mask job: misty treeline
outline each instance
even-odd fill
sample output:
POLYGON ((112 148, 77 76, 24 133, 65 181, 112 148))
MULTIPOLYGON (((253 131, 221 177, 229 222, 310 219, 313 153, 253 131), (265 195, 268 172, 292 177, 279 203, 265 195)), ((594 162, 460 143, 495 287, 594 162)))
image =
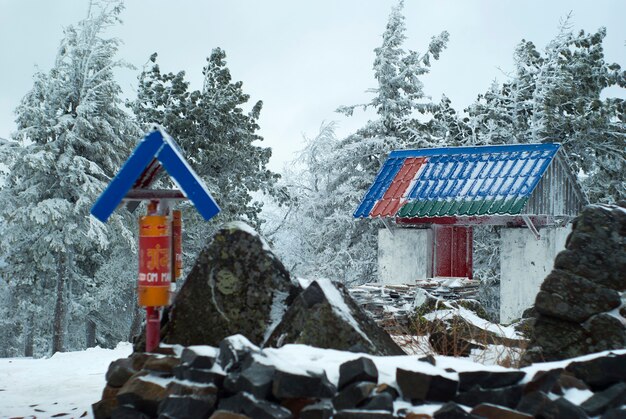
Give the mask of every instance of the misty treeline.
MULTIPOLYGON (((116 57, 120 40, 106 37, 107 28, 121 23, 122 2, 91 2, 86 19, 65 29, 53 66, 48 72, 36 72, 32 89, 26 93, 16 110, 17 129, 10 140, 0 144, 3 166, 0 193, 0 337, 0 356, 41 355, 98 345, 110 347, 120 341, 129 340, 140 330, 143 313, 136 305, 137 259, 137 217, 146 210, 141 207, 133 214, 120 207, 104 225, 89 215, 90 208, 151 125, 158 122, 174 137, 192 166, 203 179, 223 211, 209 223, 202 221, 190 203, 183 204, 185 262, 187 266, 219 225, 228 221, 241 219, 260 229, 262 203, 253 196, 267 196, 278 202, 287 198, 276 183, 280 176, 266 168, 272 150, 258 145, 262 139, 257 133, 262 102, 249 104, 249 96, 242 91, 242 83, 233 81, 226 63, 226 54, 218 48, 212 51, 200 71, 204 75, 202 89, 194 90, 186 80, 184 72, 163 72, 158 66, 156 53, 146 59, 147 63, 139 74, 136 99, 124 102, 121 89, 114 76, 119 68, 135 69, 116 57)), ((172 187, 168 176, 162 176, 156 187, 172 187)))
MULTIPOLYGON (((555 38, 543 49, 524 39, 513 52, 516 66, 503 83, 492 83, 467 109, 455 109, 446 95, 436 102, 424 95, 422 76, 434 70, 450 39, 446 31, 432 37, 423 53, 407 49, 402 1, 392 9, 380 46, 374 50, 373 68, 376 81, 369 103, 339 107, 338 112, 348 116, 363 109, 375 109, 376 117, 346 138, 336 138, 333 123, 322 124, 318 136, 309 140, 297 159, 280 176, 266 168, 272 151, 261 145, 258 122, 263 102, 251 103, 240 82, 233 81, 222 49, 214 48, 201 70, 205 80, 199 90, 192 89, 184 72, 161 71, 155 52, 140 72, 136 100, 125 101, 114 75, 118 68, 134 69, 116 56, 120 40, 106 37, 108 27, 121 24, 122 3, 92 3, 85 19, 66 29, 51 70, 34 74, 33 85, 16 109, 17 130, 9 141, 1 142, 0 193, 0 356, 42 355, 97 345, 109 347, 138 333, 143 314, 136 304, 136 254, 138 209, 134 214, 119 208, 105 225, 88 216, 90 207, 152 123, 159 123, 174 137, 223 210, 210 222, 202 222, 190 204, 183 204, 185 265, 188 269, 199 250, 221 223, 240 218, 264 233, 285 264, 296 276, 327 277, 352 284, 376 280, 376 222, 354 220, 351 215, 391 149, 533 142, 561 142, 591 202, 612 202, 626 198, 625 101, 600 94, 608 87, 626 88, 626 75, 617 64, 605 62, 602 47, 605 28, 593 33, 573 32, 567 19, 557 30, 555 38)), ((480 246, 498 239, 498 231, 477 232, 477 276, 490 279, 498 276, 493 256, 480 246)), ((166 176, 158 181, 161 187, 171 186, 166 176)))

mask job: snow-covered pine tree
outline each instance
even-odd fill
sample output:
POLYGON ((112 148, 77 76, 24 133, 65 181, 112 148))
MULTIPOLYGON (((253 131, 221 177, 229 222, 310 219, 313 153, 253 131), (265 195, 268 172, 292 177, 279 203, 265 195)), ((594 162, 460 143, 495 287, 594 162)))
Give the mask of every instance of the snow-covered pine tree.
MULTIPOLYGON (((425 114, 437 110, 437 105, 432 103, 425 97, 420 77, 428 73, 433 59, 438 59, 448 40, 447 31, 432 38, 427 50, 423 55, 403 49, 406 31, 402 0, 393 8, 383 35, 382 45, 375 49, 374 74, 379 86, 370 90, 375 96, 366 104, 339 107, 338 111, 349 116, 358 108, 374 108, 380 118, 368 122, 365 126, 341 141, 332 140, 327 128, 323 128, 316 140, 309 144, 302 154, 301 160, 306 168, 297 177, 309 177, 296 188, 314 190, 311 185, 316 185, 314 199, 308 192, 303 199, 314 203, 315 207, 304 211, 292 211, 295 217, 301 216, 301 212, 308 213, 315 222, 300 225, 308 227, 302 233, 302 242, 308 243, 306 263, 297 273, 328 277, 350 283, 364 282, 374 280, 377 269, 376 256, 377 224, 353 220, 352 214, 390 151, 399 148, 432 146, 438 141, 431 133, 431 126, 416 117, 416 113, 425 114), (323 143, 324 154, 310 160, 318 151, 317 140, 323 143)), ((287 179, 290 185, 297 183, 287 179)), ((297 196, 299 190, 291 192, 297 196)))
MULTIPOLYGON (((319 204, 324 201, 328 184, 334 173, 331 156, 338 141, 335 136, 335 123, 323 123, 316 137, 312 139, 305 139, 306 145, 297 158, 284 167, 282 179, 278 182, 284 190, 288 191, 290 199, 287 200, 287 205, 281 206, 273 202, 264 208, 264 214, 269 210, 273 213, 264 215, 268 221, 264 226, 264 235, 272 244, 274 249, 285 265, 292 273, 305 278, 316 277, 321 260, 332 265, 333 259, 324 254, 329 247, 328 242, 333 238, 325 237, 325 231, 318 227, 327 221, 327 209, 319 204)), ((345 214, 343 219, 350 216, 350 214, 345 214)))
POLYGON ((624 145, 626 138, 626 106, 623 99, 614 97, 603 98, 602 93, 609 87, 626 87, 626 74, 617 63, 606 63, 602 43, 607 31, 602 27, 596 33, 573 32, 568 18, 560 26, 558 34, 546 47, 544 53, 539 52, 532 42, 524 40, 517 46, 514 55, 515 71, 502 86, 492 85, 486 94, 479 96, 478 100, 467 109, 474 144, 542 142, 560 142, 570 158, 574 172, 582 174, 583 185, 592 202, 613 202, 626 198, 626 149, 624 145))
POLYGON ((440 143, 449 146, 454 146, 472 144, 476 131, 476 127, 469 125, 469 118, 460 116, 452 106, 451 100, 444 94, 441 99, 436 109, 433 114, 433 118, 430 122, 430 131, 434 136, 438 138, 440 143))
POLYGON ((531 142, 561 142, 567 152, 575 172, 582 172, 586 174, 583 184, 592 202, 613 202, 626 198, 626 125, 624 121, 625 101, 619 98, 601 98, 602 90, 613 86, 626 87, 626 74, 617 63, 610 64, 605 61, 602 43, 607 31, 602 27, 596 33, 572 32, 567 20, 561 27, 558 35, 547 46, 542 63, 536 76, 535 89, 533 93, 533 111, 528 135, 531 142))
POLYGON ((191 261, 219 223, 237 219, 242 219, 258 228, 261 223, 259 216, 262 204, 252 197, 256 192, 274 193, 274 186, 279 176, 266 168, 272 150, 258 145, 262 138, 258 133, 258 120, 262 106, 262 101, 256 102, 247 113, 243 107, 248 104, 249 96, 242 91, 242 81, 233 82, 225 61, 226 53, 217 47, 212 52, 203 70, 204 84, 201 90, 191 90, 183 72, 162 74, 156 62, 157 54, 151 55, 149 67, 140 76, 138 98, 131 106, 139 121, 145 124, 160 123, 181 147, 185 156, 203 180, 222 209, 221 213, 208 225, 188 206, 184 208, 183 219, 185 226, 185 254, 191 261))
POLYGON ((0 193, 0 212, 3 228, 0 250, 5 263, 0 273, 13 286, 16 321, 24 325, 23 343, 28 347, 35 341, 35 354, 85 347, 85 321, 97 302, 96 293, 112 294, 115 290, 107 289, 107 281, 97 282, 94 275, 107 261, 112 245, 126 242, 127 250, 134 237, 120 214, 114 215, 107 226, 90 217, 89 209, 127 155, 139 132, 132 119, 120 107, 121 89, 114 79, 113 69, 126 66, 115 58, 120 40, 102 37, 105 30, 118 22, 122 4, 91 3, 86 19, 65 29, 54 66, 48 73, 35 73, 33 88, 25 96, 16 110, 18 131, 13 135, 19 146, 14 146, 13 161, 5 186, 0 193))

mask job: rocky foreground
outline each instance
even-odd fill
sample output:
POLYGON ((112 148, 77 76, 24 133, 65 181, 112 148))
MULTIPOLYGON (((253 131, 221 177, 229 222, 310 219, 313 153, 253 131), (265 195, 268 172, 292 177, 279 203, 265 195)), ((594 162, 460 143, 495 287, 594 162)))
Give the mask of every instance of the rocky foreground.
POLYGON ((102 400, 93 406, 95 418, 211 418, 215 419, 272 418, 415 418, 585 418, 589 417, 624 418, 626 413, 626 350, 598 354, 562 362, 539 364, 519 370, 485 366, 449 357, 379 356, 315 348, 303 345, 287 345, 278 349, 259 349, 240 334, 223 339, 219 347, 163 345, 153 354, 137 353, 112 363, 106 375, 107 383, 102 400))

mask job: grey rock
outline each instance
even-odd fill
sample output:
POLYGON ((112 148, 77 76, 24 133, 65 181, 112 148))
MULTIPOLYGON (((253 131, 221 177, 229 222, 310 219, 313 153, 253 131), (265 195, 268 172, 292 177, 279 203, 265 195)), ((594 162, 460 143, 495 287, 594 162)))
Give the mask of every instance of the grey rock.
POLYGON ((439 409, 434 413, 433 418, 436 419, 453 419, 470 418, 474 418, 474 416, 466 411, 460 406, 454 402, 447 402, 439 409))
POLYGON ((338 411, 333 417, 335 419, 393 419, 394 417, 391 413, 383 412, 378 412, 362 410, 346 410, 342 411, 338 411))
POLYGON ((522 386, 517 385, 493 389, 483 389, 479 387, 475 387, 467 391, 458 394, 454 399, 455 402, 472 407, 482 403, 487 403, 511 408, 515 408, 520 402, 522 395, 522 386))
POLYGON ((184 348, 181 355, 181 363, 189 367, 194 368, 208 369, 212 368, 215 362, 216 358, 215 356, 209 356, 204 354, 200 354, 192 348, 184 348))
POLYGON ((334 413, 334 409, 332 403, 328 400, 321 400, 321 401, 304 407, 300 413, 300 419, 330 419, 334 413))
MULTIPOLYGON (((164 326, 161 332, 161 340, 169 344, 218 346, 225 337, 241 333, 256 345, 261 345, 269 328, 273 326, 273 320, 270 315, 272 308, 283 312, 300 291, 299 286, 292 282, 289 274, 282 264, 269 249, 260 236, 250 233, 250 228, 240 224, 232 223, 224 226, 213 236, 208 245, 202 250, 187 277, 172 306, 168 322, 164 326)), ((142 333, 142 338, 135 344, 135 350, 140 351, 145 347, 145 339, 142 333)))
POLYGON ((288 409, 265 400, 258 400, 248 393, 242 392, 228 398, 220 400, 219 405, 219 410, 224 410, 239 414, 242 413, 254 419, 291 419, 293 416, 288 409))
POLYGON ((196 383, 205 384, 213 384, 218 387, 222 386, 226 376, 222 373, 207 369, 191 368, 183 368, 174 372, 177 379, 188 380, 196 383))
POLYGON ((382 392, 373 395, 364 401, 359 407, 364 410, 382 410, 392 412, 394 411, 394 398, 391 393, 386 392, 382 392))
POLYGON ((431 376, 426 374, 397 368, 396 373, 396 381, 404 399, 411 401, 425 401, 430 386, 431 376))
POLYGON ((125 406, 121 406, 112 411, 111 415, 111 419, 149 419, 152 417, 149 415, 141 412, 131 407, 125 406))
POLYGON ((553 270, 544 281, 535 301, 537 317, 533 325, 528 349, 522 360, 522 366, 536 362, 562 360, 600 351, 626 347, 626 326, 617 319, 610 317, 607 312, 621 305, 620 295, 626 288, 626 210, 610 205, 588 205, 573 222, 573 228, 566 242, 566 249, 557 255, 553 270))
POLYGON ((588 417, 584 410, 570 402, 566 399, 561 397, 542 406, 542 408, 538 411, 537 416, 546 419, 559 419, 563 418, 574 419, 587 419, 588 417))
POLYGON ((166 388, 158 384, 140 379, 148 374, 144 372, 138 372, 126 382, 117 394, 117 399, 119 406, 127 406, 152 416, 156 416, 159 403, 166 396, 166 388))
POLYGON ((538 371, 533 377, 524 387, 524 394, 540 391, 546 394, 553 392, 562 395, 560 388, 556 391, 554 391, 556 385, 558 388, 558 381, 565 369, 560 368, 547 371, 538 371))
POLYGON ((246 392, 258 399, 265 399, 271 394, 272 386, 275 370, 274 366, 265 365, 254 361, 239 373, 231 373, 225 381, 224 388, 232 393, 246 392))
POLYGON ((621 382, 626 382, 626 355, 618 355, 610 354, 610 355, 585 361, 572 362, 566 367, 566 371, 570 372, 577 378, 584 382, 594 391, 603 390, 616 383, 621 382))
POLYGON ((277 370, 275 374, 272 389, 273 396, 279 399, 294 398, 326 398, 333 397, 336 392, 336 388, 328 379, 325 373, 319 374, 310 373, 307 375, 303 375, 277 370))
POLYGON ((614 349, 621 349, 626 347, 626 327, 623 326, 622 322, 612 315, 607 313, 601 313, 591 317, 581 325, 583 329, 588 337, 586 341, 591 352, 599 352, 614 349))
POLYGON ((516 407, 516 411, 517 410, 521 412, 526 413, 532 416, 536 416, 539 411, 543 409, 545 405, 552 403, 552 401, 545 393, 538 391, 528 393, 523 396, 516 407))
POLYGON ((621 407, 623 408, 616 408, 608 410, 601 417, 601 419, 626 419, 626 407, 621 407))
POLYGON ((214 410, 217 398, 216 396, 211 397, 177 396, 169 396, 160 403, 158 410, 159 418, 185 419, 204 418, 208 418, 209 416, 214 410))
POLYGON ((377 383, 378 379, 378 371, 373 361, 369 358, 365 357, 361 357, 354 360, 348 361, 340 365, 339 372, 339 379, 338 388, 341 390, 347 385, 357 381, 367 381, 377 383))
POLYGON ((624 405, 626 405, 626 383, 620 382, 610 387, 603 391, 596 393, 591 397, 582 403, 580 407, 590 416, 596 416, 605 412, 606 410, 624 405))
POLYGON ((217 398, 219 388, 215 385, 210 385, 187 383, 172 381, 166 386, 166 394, 169 396, 173 395, 176 396, 191 396, 199 398, 206 398, 210 399, 217 398))
POLYGON ((377 384, 370 382, 355 382, 348 385, 339 392, 332 400, 333 405, 336 410, 340 410, 356 408, 360 404, 367 399, 374 388, 377 384))
POLYGON ((567 321, 581 323, 593 315, 599 313, 609 311, 621 304, 621 298, 617 291, 598 284, 593 281, 566 271, 554 269, 544 281, 536 298, 535 307, 538 313, 554 317, 567 321), (580 295, 585 295, 585 304, 580 304, 580 295))
POLYGON ((477 406, 472 409, 471 414, 480 417, 488 418, 509 419, 532 419, 533 416, 525 413, 495 405, 486 403, 484 403, 477 406))
POLYGON ((114 361, 110 364, 105 376, 106 381, 109 386, 113 387, 122 387, 126 382, 136 371, 132 367, 132 361, 128 358, 123 358, 114 361))
POLYGON ((477 385, 483 388, 495 388, 509 386, 518 383, 525 375, 525 373, 521 371, 468 371, 459 373, 459 390, 464 391, 468 390, 477 385))
POLYGON ((445 402, 451 400, 456 395, 459 385, 457 381, 437 375, 430 375, 414 371, 405 370, 397 367, 396 374, 396 380, 402 394, 405 399, 418 402, 427 400, 445 402))
POLYGON ((238 370, 251 354, 259 352, 259 348, 251 342, 245 337, 245 336, 239 335, 230 336, 222 340, 219 344, 219 354, 217 360, 219 364, 225 371, 229 371, 232 369, 238 370))
POLYGON ((386 393, 390 394, 393 400, 395 400, 399 397, 399 393, 397 389, 396 388, 385 383, 381 383, 383 384, 378 385, 374 392, 377 394, 382 393, 386 393))
POLYGON ((401 355, 405 354, 384 330, 379 327, 352 299, 344 285, 330 282, 323 284, 334 295, 330 298, 326 296, 322 287, 317 281, 313 281, 294 301, 268 339, 266 346, 279 347, 288 343, 296 343, 309 345, 321 348, 348 350, 357 348, 369 354, 378 355, 401 355), (350 313, 343 313, 333 305, 335 298, 341 298, 350 313), (354 322, 346 320, 346 316, 351 316, 354 322))

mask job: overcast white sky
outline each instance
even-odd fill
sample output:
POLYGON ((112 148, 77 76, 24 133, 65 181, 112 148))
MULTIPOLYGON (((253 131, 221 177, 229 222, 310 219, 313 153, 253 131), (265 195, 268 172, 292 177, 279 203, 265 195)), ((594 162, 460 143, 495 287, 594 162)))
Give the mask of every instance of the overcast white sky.
MULTIPOLYGON (((124 42, 119 55, 137 67, 119 74, 119 81, 128 96, 133 95, 139 70, 153 52, 158 52, 162 71, 186 71, 193 88, 201 88, 201 70, 212 48, 219 46, 226 51, 228 65, 235 80, 241 80, 252 101, 264 100, 260 123, 265 145, 273 148, 272 168, 278 171, 302 146, 302 136, 314 137, 323 121, 338 121, 338 136, 344 136, 362 124, 367 116, 347 118, 333 112, 339 106, 366 102, 370 96, 364 90, 375 86, 372 70, 373 49, 379 46, 390 9, 397 2, 390 0, 317 0, 313 1, 265 0, 194 1, 190 0, 129 0, 122 16, 125 24, 114 31, 124 42)), ((572 10, 574 28, 594 31, 604 25, 609 31, 604 43, 606 60, 626 66, 626 0, 566 0, 519 0, 515 2, 499 0, 406 0, 405 11, 408 38, 404 48, 422 52, 432 36, 446 29, 450 34, 450 44, 424 80, 426 93, 438 100, 444 92, 457 110, 463 109, 495 79, 504 80, 506 71, 511 71, 514 46, 525 37, 542 49, 556 33, 560 19, 572 10)), ((53 63, 64 28, 86 16, 86 0, 0 0, 0 137, 7 138, 15 128, 13 111, 22 97, 32 86, 32 76, 37 67, 47 71, 53 63)))

